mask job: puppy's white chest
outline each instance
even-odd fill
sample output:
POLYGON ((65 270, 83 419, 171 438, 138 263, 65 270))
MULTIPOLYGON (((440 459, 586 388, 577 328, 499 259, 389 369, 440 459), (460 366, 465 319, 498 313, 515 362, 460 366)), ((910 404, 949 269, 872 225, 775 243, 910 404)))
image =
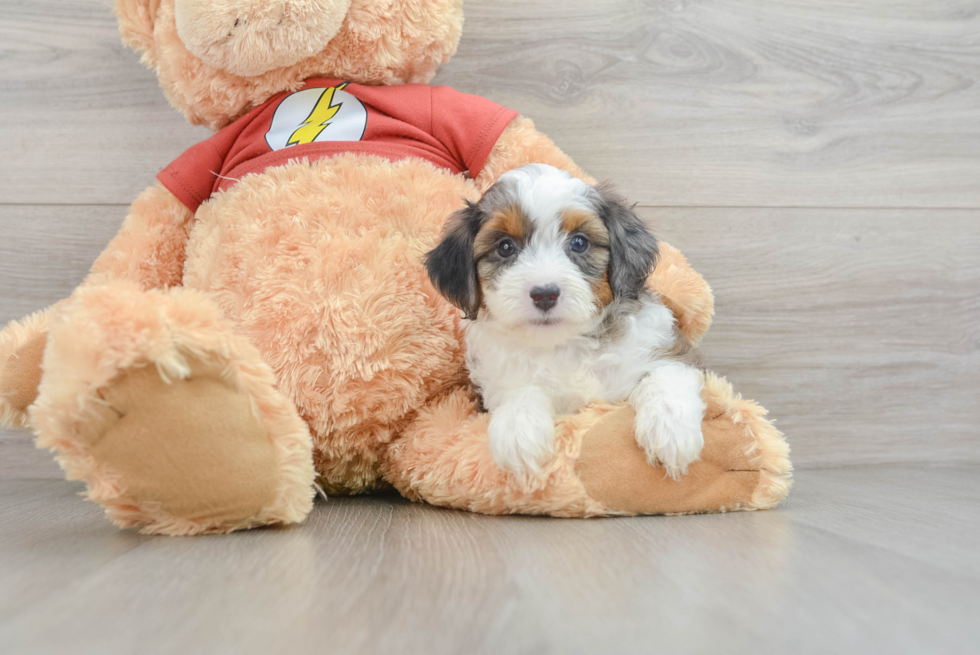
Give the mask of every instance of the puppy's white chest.
POLYGON ((645 304, 638 313, 623 318, 618 337, 611 340, 586 336, 576 337, 560 345, 548 348, 528 347, 500 332, 477 322, 469 326, 467 332, 467 362, 471 377, 480 389, 487 409, 491 411, 529 387, 536 387, 550 399, 556 414, 572 413, 586 403, 600 399, 613 402, 626 400, 643 377, 657 366, 657 354, 670 346, 673 340, 673 317, 663 305, 652 302, 645 304))
POLYGON ((556 414, 568 413, 601 395, 602 386, 595 372, 595 362, 598 354, 596 345, 584 339, 576 339, 571 343, 555 348, 529 348, 508 339, 502 339, 500 333, 490 333, 480 324, 472 324, 467 331, 467 364, 473 382, 480 388, 485 404, 490 411, 527 387, 537 387, 552 400, 556 414))
POLYGON ((583 405, 604 396, 605 386, 602 379, 598 376, 596 364, 599 354, 596 344, 589 342, 584 342, 560 347, 540 358, 534 383, 544 390, 552 400, 555 412, 559 414, 573 413, 583 405))

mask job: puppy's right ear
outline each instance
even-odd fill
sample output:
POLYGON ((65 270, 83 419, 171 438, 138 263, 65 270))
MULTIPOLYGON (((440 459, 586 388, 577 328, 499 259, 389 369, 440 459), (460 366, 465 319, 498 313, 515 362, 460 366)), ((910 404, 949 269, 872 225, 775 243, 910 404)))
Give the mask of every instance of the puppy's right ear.
POLYGON ((597 190, 601 199, 599 213, 608 231, 610 243, 609 282, 615 296, 623 298, 636 299, 645 285, 649 275, 654 268, 659 254, 657 241, 644 222, 627 204, 625 199, 614 192, 609 185, 600 185, 597 190))
POLYGON ((474 203, 467 201, 466 206, 453 214, 445 227, 442 239, 438 246, 427 254, 425 264, 432 283, 441 294, 454 305, 463 311, 467 319, 475 319, 482 301, 473 254, 474 242, 482 222, 481 214, 474 203))

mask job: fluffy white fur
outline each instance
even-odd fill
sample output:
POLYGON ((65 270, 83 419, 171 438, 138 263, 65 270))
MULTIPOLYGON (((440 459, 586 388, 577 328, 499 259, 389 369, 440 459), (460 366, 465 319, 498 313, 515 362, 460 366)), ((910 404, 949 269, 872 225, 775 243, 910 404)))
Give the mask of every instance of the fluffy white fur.
POLYGON ((483 292, 485 307, 466 328, 467 360, 471 378, 481 391, 490 414, 489 443, 496 464, 526 481, 538 474, 552 454, 555 416, 571 413, 592 400, 621 401, 628 399, 636 411, 635 436, 652 464, 660 463, 674 479, 685 473, 689 464, 699 458, 703 443, 701 424, 705 405, 701 397, 703 378, 702 371, 667 357, 677 334, 672 313, 653 296, 641 297, 637 311, 612 317, 620 323, 610 329, 609 320, 617 302, 600 309, 588 280, 566 252, 570 236, 561 230, 561 213, 570 207, 595 211, 595 192, 587 184, 549 166, 533 165, 509 173, 500 179, 535 225, 535 233, 513 262, 483 292), (547 312, 537 308, 530 295, 531 288, 555 284, 561 289, 557 304, 547 312))

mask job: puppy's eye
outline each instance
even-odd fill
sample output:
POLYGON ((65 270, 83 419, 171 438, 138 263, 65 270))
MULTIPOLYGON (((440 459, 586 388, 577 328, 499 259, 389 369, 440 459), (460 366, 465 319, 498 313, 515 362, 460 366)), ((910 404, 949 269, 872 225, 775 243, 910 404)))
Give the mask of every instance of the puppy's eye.
POLYGON ((574 235, 569 243, 569 248, 572 252, 580 254, 586 252, 590 245, 589 239, 582 235, 574 235))
POLYGON ((517 253, 517 247, 515 243, 512 239, 507 238, 498 242, 496 249, 498 255, 504 258, 508 258, 517 253))

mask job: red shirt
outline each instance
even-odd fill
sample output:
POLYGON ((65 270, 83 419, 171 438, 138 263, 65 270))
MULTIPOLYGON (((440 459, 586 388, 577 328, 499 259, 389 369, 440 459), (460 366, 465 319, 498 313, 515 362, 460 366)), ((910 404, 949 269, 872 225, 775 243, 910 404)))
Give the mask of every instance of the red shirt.
POLYGON ((229 188, 247 174, 264 172, 268 168, 303 158, 313 161, 341 153, 377 154, 394 161, 415 156, 458 174, 468 170, 473 177, 479 174, 498 137, 517 113, 483 98, 456 91, 450 87, 413 84, 384 87, 372 87, 325 79, 309 79, 300 91, 280 93, 206 140, 190 148, 156 177, 193 212, 215 192, 229 188))

